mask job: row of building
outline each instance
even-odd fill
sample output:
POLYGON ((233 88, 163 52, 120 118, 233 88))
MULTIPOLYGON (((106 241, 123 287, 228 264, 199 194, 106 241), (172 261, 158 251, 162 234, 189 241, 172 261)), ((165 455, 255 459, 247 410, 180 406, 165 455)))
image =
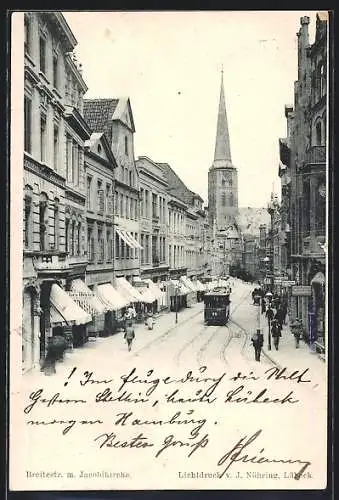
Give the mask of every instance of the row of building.
POLYGON ((326 136, 327 126, 327 94, 328 40, 327 33, 328 27, 327 14, 318 13, 316 17, 315 40, 311 44, 309 38, 310 17, 301 17, 298 35, 298 77, 294 84, 294 105, 285 105, 285 115, 287 122, 287 136, 279 139, 280 162, 278 174, 281 181, 281 202, 273 195, 268 205, 268 209, 271 219, 270 225, 263 230, 262 247, 267 257, 266 267, 267 283, 273 283, 276 289, 285 291, 288 296, 291 318, 302 318, 304 329, 311 342, 318 350, 326 349, 326 308, 325 304, 326 292, 326 249, 327 245, 326 226, 326 213, 328 186, 327 177, 327 166, 329 162, 326 136))
MULTIPOLYGON (((188 189, 168 163, 158 163, 147 157, 134 158, 134 133, 136 132, 129 98, 83 99, 87 91, 82 69, 73 52, 77 42, 61 12, 29 12, 24 14, 24 283, 23 283, 23 368, 26 370, 37 364, 45 356, 48 340, 54 334, 68 330, 75 337, 83 337, 84 329, 112 331, 114 315, 109 314, 127 304, 118 293, 119 284, 138 296, 138 285, 146 285, 150 290, 155 283, 158 290, 166 291, 166 284, 185 276, 195 281, 210 274, 210 239, 206 209, 204 209, 202 197, 188 189), (89 313, 105 312, 104 320, 89 322, 89 313)), ((161 299, 153 286, 153 298, 161 299)))

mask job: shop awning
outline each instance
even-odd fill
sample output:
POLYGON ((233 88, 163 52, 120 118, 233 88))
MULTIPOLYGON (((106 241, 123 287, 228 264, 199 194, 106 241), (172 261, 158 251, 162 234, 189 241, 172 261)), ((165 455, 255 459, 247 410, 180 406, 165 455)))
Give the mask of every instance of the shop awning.
POLYGON ((142 249, 141 245, 137 242, 137 240, 133 237, 131 233, 120 227, 116 227, 116 231, 119 236, 129 247, 137 249, 142 249))
POLYGON ((205 287, 198 279, 195 284, 196 286, 198 291, 205 291, 205 287))
POLYGON ((99 296, 101 300, 102 300, 109 310, 115 311, 127 306, 130 302, 120 295, 109 282, 106 284, 98 285, 97 290, 99 296))
POLYGON ((129 302, 144 302, 144 301, 141 294, 139 293, 137 289, 132 286, 124 277, 118 277, 120 278, 116 278, 116 285, 118 292, 122 294, 129 302))
POLYGON ((73 300, 81 307, 87 312, 93 316, 104 314, 108 309, 95 293, 85 284, 83 280, 79 279, 74 279, 71 284, 71 289, 69 293, 73 300))
POLYGON ((172 284, 173 288, 171 291, 171 295, 173 296, 177 294, 177 295, 187 295, 192 292, 181 282, 177 280, 171 280, 170 283, 172 284), (176 292, 177 289, 177 293, 176 292))
POLYGON ((325 277, 323 273, 321 272, 317 272, 311 281, 311 286, 314 283, 319 284, 323 286, 325 283, 325 277))
POLYGON ((153 295, 155 296, 156 300, 158 300, 162 299, 165 295, 165 294, 152 280, 148 278, 144 280, 149 284, 149 288, 153 295))
POLYGON ((143 297, 143 301, 147 303, 153 303, 156 299, 156 298, 150 289, 149 286, 148 282, 145 280, 140 279, 139 277, 135 277, 133 280, 133 285, 142 296, 143 297))
POLYGON ((187 289, 193 292, 196 292, 197 290, 197 289, 193 282, 187 277, 181 277, 180 279, 181 281, 187 289))
POLYGON ((50 319, 52 325, 82 325, 92 321, 92 316, 84 310, 71 298, 69 294, 56 284, 53 284, 51 288, 50 297, 51 308, 50 319))

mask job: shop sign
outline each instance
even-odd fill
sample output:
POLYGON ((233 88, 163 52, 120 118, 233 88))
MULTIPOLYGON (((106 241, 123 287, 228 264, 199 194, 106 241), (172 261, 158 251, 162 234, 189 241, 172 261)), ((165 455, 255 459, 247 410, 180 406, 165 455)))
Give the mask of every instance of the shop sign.
POLYGON ((285 280, 287 281, 282 281, 282 286, 285 287, 294 286, 296 285, 296 281, 292 280, 285 280))
POLYGON ((149 288, 149 283, 144 281, 133 281, 133 287, 138 288, 149 288))
POLYGON ((300 286, 292 286, 292 296, 311 296, 312 294, 311 286, 309 285, 302 285, 300 286))

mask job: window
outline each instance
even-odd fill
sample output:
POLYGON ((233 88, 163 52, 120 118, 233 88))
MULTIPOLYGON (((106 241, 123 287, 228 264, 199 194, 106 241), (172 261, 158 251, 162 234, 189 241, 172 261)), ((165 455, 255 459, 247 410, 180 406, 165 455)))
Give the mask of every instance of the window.
POLYGON ((112 188, 110 184, 106 184, 106 211, 107 215, 113 215, 113 201, 112 188))
POLYGON ((44 36, 40 35, 40 71, 44 73, 45 75, 46 71, 46 38, 45 40, 44 36))
POLYGON ((99 213, 103 213, 105 208, 104 195, 104 191, 102 188, 102 182, 103 181, 99 180, 97 182, 97 189, 98 207, 98 211, 99 213))
POLYGON ((72 158, 73 182, 74 186, 78 186, 79 182, 79 163, 78 146, 77 142, 73 140, 72 146, 72 158))
POLYGON ((126 196, 126 218, 130 218, 130 209, 129 198, 130 197, 126 196))
POLYGON ((120 258, 120 239, 117 233, 115 235, 115 258, 120 258))
POLYGON ((77 240, 77 254, 80 255, 81 255, 81 237, 82 227, 81 222, 78 223, 77 240))
POLYGON ((132 172, 130 169, 129 174, 129 184, 131 187, 133 183, 132 182, 132 172))
POLYGON ((152 217, 157 217, 157 195, 152 193, 152 217))
POLYGON ((54 53, 53 56, 53 84, 54 88, 58 89, 59 87, 59 61, 58 54, 54 53))
POLYGON ((72 183, 73 181, 72 157, 72 139, 70 135, 66 133, 66 172, 67 182, 72 183))
POLYGON ((124 138, 124 145, 125 151, 125 155, 128 155, 128 138, 126 135, 124 138))
POLYGON ((117 191, 115 191, 114 209, 115 215, 118 215, 119 213, 119 195, 117 191))
POLYGON ((121 242, 121 258, 125 258, 125 243, 122 239, 121 242))
POLYGON ((87 207, 90 211, 92 207, 91 188, 92 190, 92 177, 88 176, 87 179, 86 191, 87 197, 87 207))
POLYGON ((24 148, 26 152, 31 153, 31 146, 32 126, 32 103, 30 99, 26 96, 24 98, 24 148))
POLYGON ((29 17, 26 15, 25 14, 24 25, 24 31, 25 29, 24 36, 24 47, 25 53, 30 54, 31 54, 31 25, 29 17))
POLYGON ((326 78, 324 64, 321 64, 319 70, 320 88, 320 97, 323 97, 325 94, 326 96, 326 78))
POLYGON ((144 238, 144 261, 146 264, 149 263, 149 235, 145 235, 144 238))
POLYGON ((103 262, 104 260, 104 245, 103 232, 102 228, 98 228, 98 262, 103 262))
POLYGON ((226 206, 226 194, 223 192, 221 195, 221 202, 222 206, 226 206))
POLYGON ((113 255, 113 247, 112 242, 111 231, 109 230, 108 229, 106 234, 107 244, 107 261, 110 262, 112 261, 113 255))
POLYGON ((54 166, 54 170, 58 171, 59 153, 59 127, 56 125, 54 125, 54 142, 53 146, 54 166))
POLYGON ((70 244, 70 255, 72 256, 76 255, 76 224, 74 220, 73 220, 71 225, 70 244))
POLYGON ((40 198, 39 207, 39 214, 40 232, 39 230, 40 236, 40 250, 42 251, 46 250, 47 244, 48 219, 47 206, 47 197, 45 194, 41 194, 40 198))
POLYGON ((121 194, 120 199, 120 216, 123 217, 124 217, 125 213, 124 215, 124 198, 123 194, 121 194))
POLYGON ((145 216, 148 217, 149 217, 149 191, 147 190, 145 190, 145 216))
POLYGON ((141 234, 141 248, 142 246, 141 253, 141 264, 144 264, 145 260, 145 256, 144 241, 144 234, 141 234))
POLYGON ((70 223, 69 219, 65 219, 65 251, 68 252, 69 252, 69 227, 70 223))
POLYGON ((319 120, 318 123, 316 125, 316 145, 322 145, 322 128, 321 123, 319 120))
POLYGON ((87 249, 88 261, 90 262, 94 262, 94 244, 93 229, 92 227, 88 227, 87 236, 87 249))
POLYGON ((232 192, 229 194, 229 202, 230 206, 233 206, 234 202, 234 196, 232 192))
POLYGON ((46 162, 47 150, 47 139, 46 120, 46 116, 43 114, 41 114, 40 121, 40 142, 41 156, 41 160, 42 162, 46 162))
POLYGON ((32 209, 32 204, 33 192, 32 188, 26 186, 25 190, 24 207, 25 224, 24 225, 24 245, 26 249, 31 247, 33 232, 32 221, 33 223, 32 216, 33 216, 32 209))
POLYGON ((59 203, 59 199, 55 197, 54 204, 54 249, 58 251, 59 246, 60 228, 60 220, 59 203))

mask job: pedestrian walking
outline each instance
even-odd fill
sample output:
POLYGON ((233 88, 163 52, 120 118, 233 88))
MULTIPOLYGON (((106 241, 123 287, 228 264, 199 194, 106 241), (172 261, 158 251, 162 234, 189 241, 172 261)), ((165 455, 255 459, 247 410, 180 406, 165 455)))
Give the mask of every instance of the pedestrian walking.
POLYGON ((268 323, 271 323, 272 319, 273 321, 274 316, 274 312, 270 305, 269 305, 266 311, 266 314, 265 315, 268 320, 268 323))
POLYGON ((154 322, 155 324, 154 319, 152 314, 149 314, 146 320, 146 325, 147 323, 148 330, 153 330, 154 322))
POLYGON ((264 314, 266 311, 266 302, 264 297, 262 297, 261 300, 261 314, 264 314))
POLYGON ((274 345, 276 350, 280 349, 279 348, 279 343, 281 335, 281 330, 278 321, 275 319, 273 319, 271 329, 271 333, 273 340, 274 345))
POLYGON ((284 320, 285 315, 284 314, 283 309, 279 306, 275 315, 275 319, 276 319, 279 325, 281 330, 282 330, 282 327, 284 320))
POLYGON ((300 339, 302 335, 302 323, 298 318, 293 322, 291 324, 291 329, 295 339, 295 347, 298 348, 299 348, 300 339))
POLYGON ((251 339, 254 348, 255 354, 255 361, 256 361, 260 362, 261 348, 262 350, 263 342, 263 333, 262 335, 260 329, 257 329, 256 333, 255 333, 251 339))
POLYGON ((125 341, 126 340, 128 348, 128 351, 131 351, 132 343, 135 337, 135 334, 134 329, 132 325, 128 325, 125 330, 124 337, 125 341))

